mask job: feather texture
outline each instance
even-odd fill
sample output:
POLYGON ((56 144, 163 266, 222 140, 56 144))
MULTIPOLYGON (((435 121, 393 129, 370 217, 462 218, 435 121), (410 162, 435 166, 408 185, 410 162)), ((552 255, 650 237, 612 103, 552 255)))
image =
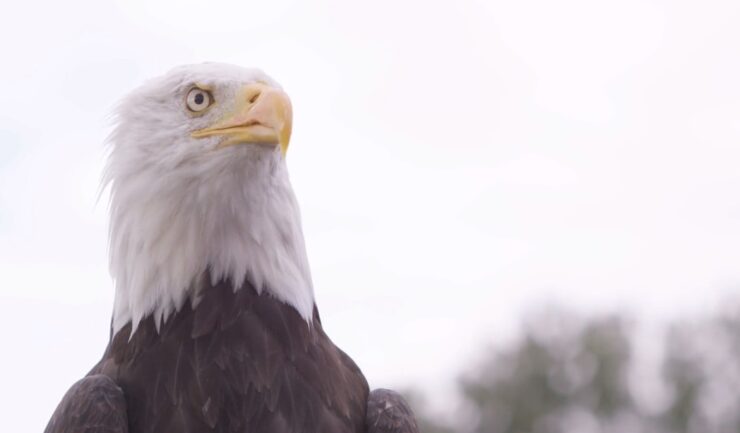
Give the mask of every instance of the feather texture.
POLYGON ((367 433, 419 433, 419 429, 413 412, 403 397, 396 392, 386 389, 376 389, 370 393, 368 401, 366 420, 367 433))
POLYGON ((131 433, 231 432, 298 433, 317 431, 324 433, 360 433, 364 431, 368 388, 364 377, 352 360, 333 344, 323 331, 318 311, 314 308, 312 324, 306 323, 296 310, 268 293, 259 294, 249 282, 235 292, 229 283, 222 281, 205 289, 197 309, 187 305, 170 317, 158 331, 152 316, 142 320, 136 333, 131 337, 131 323, 113 336, 102 360, 91 372, 109 377, 123 390, 128 410, 128 419, 131 433))
POLYGON ((128 426, 126 404, 123 392, 109 377, 98 374, 93 374, 74 384, 65 395, 52 416, 46 428, 44 433, 129 433, 128 426))

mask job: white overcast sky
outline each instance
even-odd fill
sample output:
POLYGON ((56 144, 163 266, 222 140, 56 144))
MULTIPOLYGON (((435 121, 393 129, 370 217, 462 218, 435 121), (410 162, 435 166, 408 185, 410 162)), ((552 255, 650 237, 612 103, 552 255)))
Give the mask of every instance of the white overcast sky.
POLYGON ((450 388, 455 373, 479 353, 477 346, 508 338, 527 307, 552 301, 592 312, 624 307, 640 317, 661 320, 708 311, 740 285, 740 1, 689 0, 347 1, 64 1, 31 1, 5 6, 0 31, 0 287, 0 410, 5 432, 40 432, 64 391, 99 359, 106 343, 113 295, 106 258, 106 195, 96 204, 111 106, 135 85, 178 64, 214 60, 261 67, 284 85, 294 101, 295 127, 288 161, 300 204, 319 304, 327 332, 362 367, 372 386, 417 386, 440 394, 450 388))

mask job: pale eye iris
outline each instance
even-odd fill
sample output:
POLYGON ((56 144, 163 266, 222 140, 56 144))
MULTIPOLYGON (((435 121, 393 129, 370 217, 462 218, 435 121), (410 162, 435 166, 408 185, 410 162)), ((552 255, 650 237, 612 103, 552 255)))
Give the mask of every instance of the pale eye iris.
POLYGON ((197 88, 193 88, 188 94, 186 103, 188 108, 189 109, 194 112, 204 111, 211 103, 211 97, 210 93, 205 90, 197 88))

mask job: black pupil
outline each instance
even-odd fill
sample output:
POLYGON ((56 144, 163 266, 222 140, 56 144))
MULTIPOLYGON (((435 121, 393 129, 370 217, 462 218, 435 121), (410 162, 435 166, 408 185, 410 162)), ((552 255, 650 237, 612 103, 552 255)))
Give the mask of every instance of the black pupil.
POLYGON ((204 101, 204 95, 201 93, 197 93, 194 98, 194 102, 199 105, 203 103, 204 101))

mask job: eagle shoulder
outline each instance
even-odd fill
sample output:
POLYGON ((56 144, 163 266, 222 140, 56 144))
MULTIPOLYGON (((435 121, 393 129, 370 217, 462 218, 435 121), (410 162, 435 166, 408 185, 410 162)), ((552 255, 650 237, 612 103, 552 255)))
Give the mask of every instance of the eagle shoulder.
POLYGON ((398 393, 394 391, 382 388, 373 390, 370 394, 368 400, 366 420, 367 433, 419 433, 419 429, 414 416, 413 412, 404 398, 398 393))
POLYGON ((81 379, 70 388, 61 401, 51 418, 44 432, 49 433, 128 433, 128 423, 125 398, 122 390, 110 377, 100 374, 94 374, 81 379))

